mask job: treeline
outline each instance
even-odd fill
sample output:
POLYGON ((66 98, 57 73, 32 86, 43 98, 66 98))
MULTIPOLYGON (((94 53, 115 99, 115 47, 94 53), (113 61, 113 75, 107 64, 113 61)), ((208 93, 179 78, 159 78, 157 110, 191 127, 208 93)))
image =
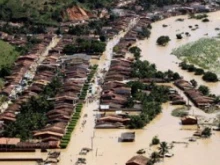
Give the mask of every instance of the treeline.
POLYGON ((42 93, 40 93, 38 97, 32 97, 25 103, 21 105, 20 112, 16 117, 16 121, 10 123, 5 126, 5 129, 3 133, 3 136, 8 137, 16 137, 21 138, 22 141, 24 141, 32 138, 32 131, 37 130, 42 128, 46 126, 47 120, 46 113, 54 107, 54 102, 49 100, 48 99, 48 98, 52 98, 58 93, 61 86, 61 80, 59 77, 55 77, 50 84, 47 85, 44 89, 42 93))
POLYGON ((211 72, 207 71, 209 72, 205 72, 203 69, 195 67, 195 66, 191 64, 187 64, 184 60, 184 62, 182 62, 178 65, 184 70, 186 70, 190 72, 194 72, 195 75, 202 75, 202 79, 205 81, 210 82, 216 82, 218 81, 218 77, 215 73, 211 72))
POLYGON ((11 35, 22 34, 39 34, 48 32, 46 30, 46 26, 44 25, 37 25, 29 24, 27 23, 20 27, 14 26, 12 26, 8 23, 6 23, 2 26, 0 26, 0 31, 2 31, 11 35))
POLYGON ((82 25, 78 25, 70 27, 69 26, 69 30, 68 33, 72 35, 78 35, 76 36, 85 35, 91 34, 89 33, 92 31, 95 33, 93 34, 102 35, 102 28, 103 26, 107 26, 110 25, 110 21, 116 18, 112 18, 115 16, 111 16, 109 17, 113 17, 109 19, 103 18, 99 20, 90 21, 88 24, 82 25))
POLYGON ((64 53, 68 55, 71 55, 76 53, 80 53, 95 54, 100 54, 104 52, 105 51, 106 43, 100 41, 94 40, 87 40, 78 38, 76 42, 77 43, 67 45, 64 47, 63 52, 64 53))

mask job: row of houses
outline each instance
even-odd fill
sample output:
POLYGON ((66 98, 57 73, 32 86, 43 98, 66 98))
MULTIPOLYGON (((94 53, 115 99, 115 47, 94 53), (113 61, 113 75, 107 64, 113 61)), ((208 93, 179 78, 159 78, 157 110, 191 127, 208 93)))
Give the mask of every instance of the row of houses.
POLYGON ((13 66, 12 69, 10 76, 6 76, 5 78, 6 82, 5 86, 0 92, 5 95, 11 97, 15 97, 17 92, 21 91, 27 85, 28 81, 32 79, 33 77, 32 71, 33 73, 36 67, 41 55, 44 51, 46 51, 47 46, 52 42, 53 42, 54 36, 52 35, 47 35, 49 36, 45 36, 44 41, 43 39, 41 43, 35 45, 28 53, 27 55, 22 56, 18 57, 13 66))
MULTIPOLYGON (((143 31, 143 29, 149 27, 151 23, 152 22, 148 19, 143 17, 136 17, 135 22, 136 23, 135 26, 132 27, 120 41, 116 47, 115 46, 114 53, 114 57, 117 58, 124 58, 126 54, 126 53, 130 47, 136 43, 138 39, 144 39, 146 36, 141 35, 143 31)), ((132 25, 134 25, 133 23, 132 25)))
POLYGON ((194 88, 188 81, 181 79, 174 81, 174 83, 175 85, 182 90, 183 90, 186 95, 195 105, 196 106, 203 109, 207 107, 210 107, 213 103, 214 105, 214 98, 212 97, 206 96, 202 94, 199 90, 194 88))
POLYGON ((160 20, 174 16, 185 14, 193 14, 206 12, 204 13, 215 11, 219 9, 219 5, 215 2, 212 2, 205 4, 201 1, 199 0, 200 1, 195 1, 191 3, 177 4, 166 6, 165 6, 162 8, 158 8, 153 11, 155 12, 149 12, 145 11, 140 14, 140 16, 148 19, 151 21, 156 21, 160 20))
POLYGON ((109 70, 106 75, 105 77, 105 81, 110 81, 114 80, 121 81, 128 79, 129 79, 131 74, 133 61, 128 59, 129 60, 121 58, 116 58, 118 59, 113 59, 111 62, 111 64, 109 70))
MULTIPOLYGON (((131 88, 125 83, 122 81, 129 79, 131 74, 133 61, 129 59, 121 58, 115 56, 115 53, 114 55, 110 65, 109 69, 105 76, 103 85, 102 86, 102 91, 100 99, 100 111, 104 111, 105 113, 99 117, 96 121, 96 128, 125 128, 128 123, 129 123, 130 119, 124 112, 125 109, 129 111, 126 107, 128 100, 131 96, 131 88), (113 111, 117 113, 115 114, 111 114, 108 112, 113 111)), ((120 45, 125 42, 124 38, 123 38, 116 47, 120 47, 119 48, 120 51, 121 49, 120 45)), ((124 50, 125 52, 128 50, 124 50)))
POLYGON ((87 79, 87 76, 89 72, 89 63, 90 57, 84 54, 79 54, 71 56, 67 56, 63 55, 60 51, 56 51, 57 47, 61 50, 64 48, 66 42, 65 38, 60 40, 56 47, 51 50, 48 55, 36 69, 36 73, 33 79, 33 83, 28 87, 28 89, 22 92, 21 96, 18 97, 17 100, 6 109, 5 112, 0 115, 0 121, 7 125, 8 122, 12 122, 16 120, 16 114, 18 114, 22 103, 23 103, 33 96, 37 96, 41 92, 42 92, 45 86, 52 81, 53 78, 59 73, 64 74, 63 86, 59 93, 53 98, 47 98, 55 101, 54 109, 52 109, 46 114, 47 118, 47 124, 44 129, 34 131, 33 136, 36 141, 32 142, 20 142, 16 147, 23 148, 27 147, 34 148, 55 148, 59 147, 60 140, 65 133, 65 130, 71 117, 74 112, 74 108, 75 104, 79 101, 79 96, 82 89, 83 85, 87 79))
POLYGON ((115 36, 124 32, 124 30, 128 28, 133 26, 136 22, 138 18, 138 16, 136 15, 125 15, 127 16, 122 16, 117 19, 113 21, 112 21, 110 26, 106 26, 102 27, 101 31, 103 35, 105 35, 108 39, 112 39, 115 36))
POLYGON ((115 81, 107 81, 109 82, 105 82, 103 86, 103 89, 100 100, 101 104, 108 105, 109 105, 110 108, 123 108, 127 102, 128 99, 131 95, 131 88, 126 84, 121 82, 115 81))
POLYGON ((33 133, 33 137, 40 140, 42 142, 47 142, 49 143, 57 141, 57 145, 66 132, 66 128, 75 111, 74 107, 79 100, 79 97, 84 83, 86 82, 87 76, 89 72, 89 57, 86 61, 84 57, 78 57, 78 61, 75 56, 71 60, 69 59, 63 63, 66 63, 64 74, 64 78, 62 87, 59 93, 53 98, 51 99, 55 100, 55 105, 53 109, 52 109, 46 114, 48 119, 47 121, 47 125, 43 129, 34 131, 33 133))
MULTIPOLYGON (((56 59, 57 59, 62 55, 54 53, 50 53, 37 68, 36 70, 36 74, 34 76, 31 84, 26 88, 19 93, 19 95, 12 104, 9 104, 8 108, 2 113, 0 115, 0 121, 4 123, 12 122, 16 120, 16 115, 19 113, 21 105, 25 102, 27 102, 31 97, 36 96, 43 91, 45 86, 52 81, 53 77, 56 75, 58 66, 59 66, 56 59)), ((7 92, 6 94, 5 88, 3 91, 5 95, 6 95, 10 96, 10 92, 7 92)), ((25 77, 20 77, 23 79, 25 79, 25 77)))

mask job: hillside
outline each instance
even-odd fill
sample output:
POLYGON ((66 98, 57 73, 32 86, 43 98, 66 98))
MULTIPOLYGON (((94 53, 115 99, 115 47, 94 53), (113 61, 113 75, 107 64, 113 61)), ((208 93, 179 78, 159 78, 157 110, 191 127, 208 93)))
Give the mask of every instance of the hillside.
MULTIPOLYGON (((80 10, 82 11, 81 8, 83 8, 87 10, 91 10, 108 6, 109 5, 115 1, 107 0, 41 0, 37 1, 33 0, 0 0, 0 20, 13 21, 25 21, 43 24, 47 24, 52 25, 63 20, 62 14, 66 9, 70 9, 75 6, 81 6, 80 10)), ((72 12, 72 10, 68 10, 66 11, 68 12, 72 12)), ((74 19, 70 15, 70 19, 74 19)))

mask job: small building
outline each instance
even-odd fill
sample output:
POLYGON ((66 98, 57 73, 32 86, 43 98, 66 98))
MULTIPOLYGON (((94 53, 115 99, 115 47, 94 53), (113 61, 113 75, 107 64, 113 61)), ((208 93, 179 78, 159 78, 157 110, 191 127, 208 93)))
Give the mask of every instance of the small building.
POLYGON ((100 105, 100 110, 109 110, 109 105, 100 105))
POLYGON ((134 156, 126 162, 126 165, 146 165, 149 160, 147 157, 140 155, 136 155, 138 156, 134 156))
POLYGON ((183 125, 192 125, 197 124, 198 120, 196 117, 192 116, 187 116, 182 118, 181 117, 181 121, 183 125))
POLYGON ((135 132, 125 132, 127 133, 122 133, 120 138, 119 139, 120 142, 134 142, 135 140, 135 132))

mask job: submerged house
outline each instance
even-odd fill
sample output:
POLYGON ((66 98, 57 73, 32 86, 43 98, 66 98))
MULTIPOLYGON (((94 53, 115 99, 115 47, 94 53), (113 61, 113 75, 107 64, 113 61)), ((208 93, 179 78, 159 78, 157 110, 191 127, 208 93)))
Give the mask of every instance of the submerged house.
POLYGON ((120 139, 119 137, 119 141, 124 142, 134 142, 135 140, 135 132, 124 132, 126 133, 122 133, 120 139))
POLYGON ((148 158, 142 155, 136 155, 138 156, 133 156, 132 158, 127 161, 125 165, 146 165, 149 160, 148 158))
POLYGON ((198 123, 198 119, 194 116, 188 116, 181 118, 181 121, 182 125, 194 125, 198 123))

